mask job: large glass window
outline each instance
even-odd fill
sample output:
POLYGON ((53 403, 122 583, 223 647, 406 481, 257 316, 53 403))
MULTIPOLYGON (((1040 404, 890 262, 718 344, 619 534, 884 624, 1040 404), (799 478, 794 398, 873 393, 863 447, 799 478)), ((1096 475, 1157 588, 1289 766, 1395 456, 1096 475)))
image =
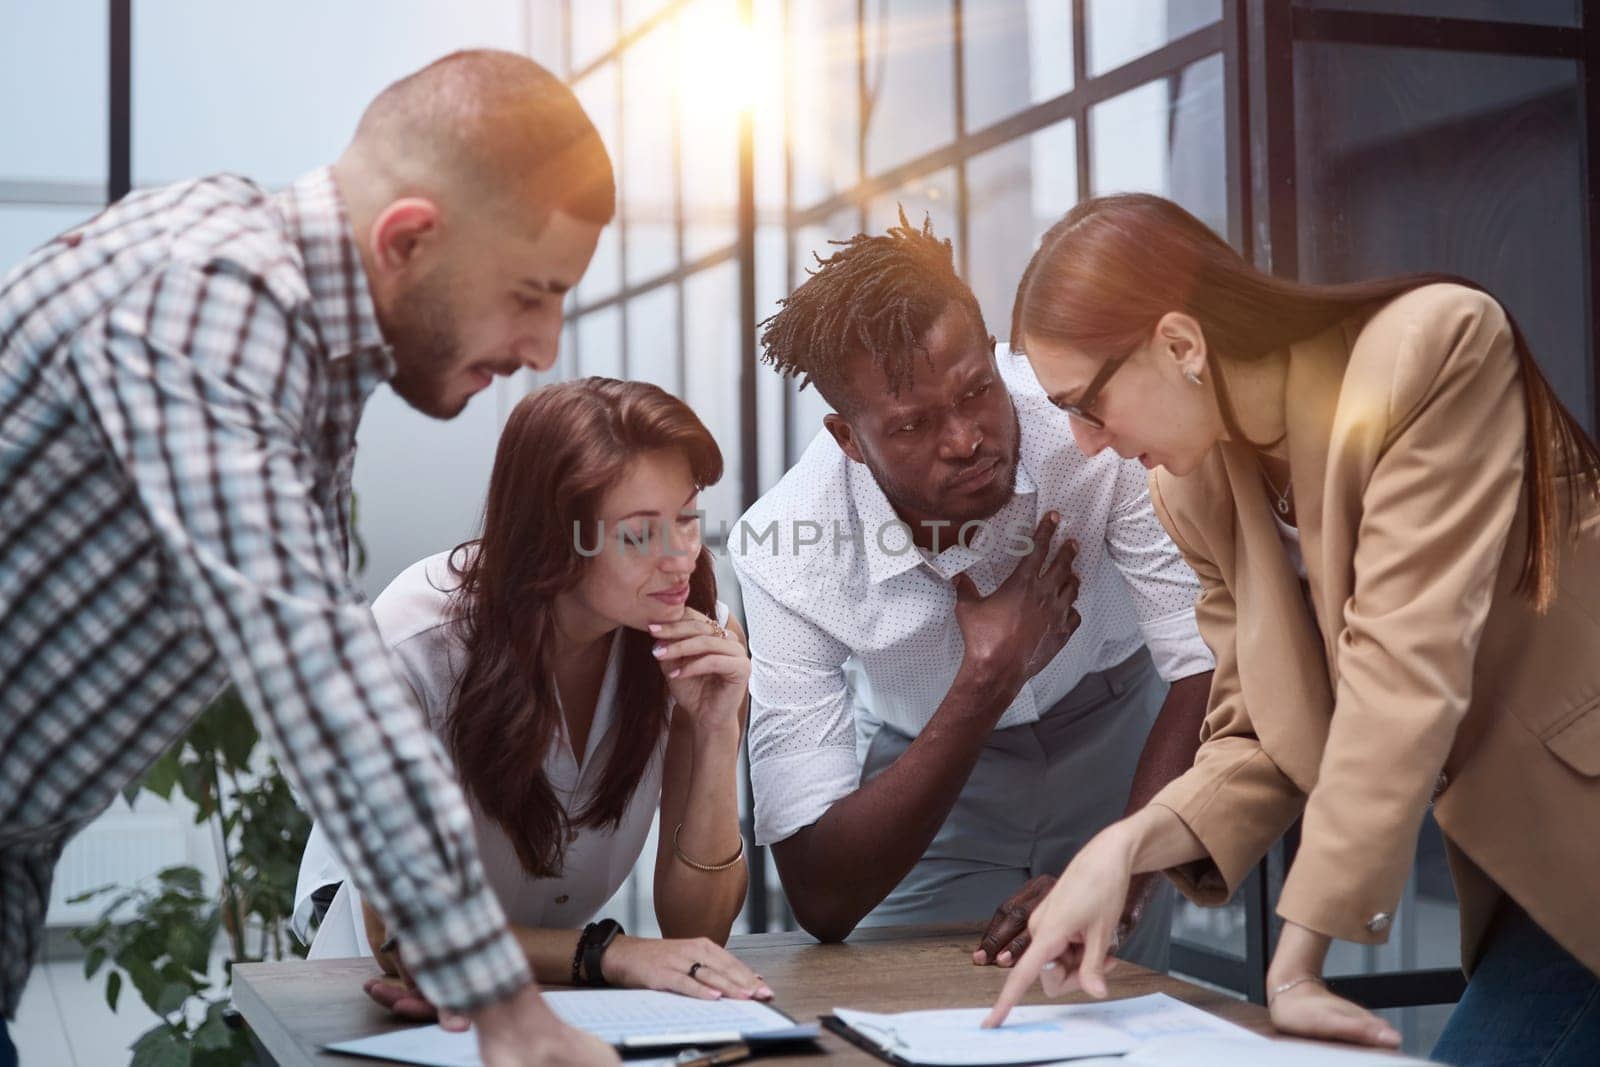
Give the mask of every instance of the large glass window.
POLYGON ((855 0, 817 0, 811 3, 788 3, 785 35, 790 44, 790 69, 787 113, 791 131, 794 196, 797 205, 815 204, 848 188, 859 176, 860 103, 858 50, 859 38, 855 0))
MULTIPOLYGON (((601 136, 615 167, 617 161, 623 158, 620 148, 619 120, 620 116, 615 63, 607 63, 593 71, 574 85, 574 92, 601 136)), ((621 251, 619 227, 614 224, 605 228, 601 235, 591 264, 577 289, 580 303, 587 304, 608 298, 616 293, 621 283, 621 251)))
POLYGON ((28 254, 50 239, 82 222, 97 210, 82 207, 0 204, 0 279, 28 254))
POLYGON ((1223 0, 1087 0, 1087 58, 1089 74, 1096 75, 1115 69, 1193 31, 1221 19, 1223 0))
POLYGON ((962 14, 966 128, 973 131, 1005 118, 1026 107, 1064 93, 1073 87, 1073 28, 1071 0, 992 0, 988 3, 963 5, 962 14))
POLYGON ((1577 26, 1581 19, 1581 0, 1296 0, 1302 7, 1369 13, 1401 14, 1462 19, 1506 21, 1577 26))
POLYGON ((1219 233, 1227 234, 1226 147, 1221 56, 1212 56, 1159 80, 1148 83, 1096 106, 1090 113, 1090 166, 1092 191, 1097 194, 1136 191, 1155 193, 1175 200, 1219 233))
POLYGON ((1570 60, 1308 42, 1297 47, 1298 80, 1317 89, 1299 94, 1300 270, 1312 280, 1344 280, 1417 270, 1451 271, 1473 279, 1491 289, 1510 309, 1559 395, 1584 422, 1593 421, 1593 374, 1584 339, 1585 258, 1578 64, 1570 60))
POLYGON ((1013 301, 1017 283, 1042 233, 1065 214, 1077 200, 1076 123, 1069 119, 1021 139, 1004 144, 969 160, 967 175, 970 243, 969 282, 977 296, 990 332, 1004 342, 1008 338, 1013 301))
POLYGON ((282 186, 310 169, 334 161, 346 146, 366 105, 384 86, 459 47, 519 48, 522 37, 522 14, 519 0, 494 0, 464 5, 353 3, 328 3, 323 0, 284 0, 271 4, 220 4, 205 0, 141 0, 133 5, 132 99, 133 177, 135 185, 152 185, 224 170, 245 174, 269 187, 282 186))
POLYGON ((958 246, 956 227, 959 205, 956 194, 956 174, 954 168, 945 168, 930 174, 914 179, 869 201, 866 233, 879 235, 898 224, 902 212, 912 227, 920 228, 926 218, 931 221, 935 233, 958 246))
POLYGON ((673 393, 681 395, 683 387, 680 363, 678 356, 679 318, 678 287, 673 283, 666 283, 634 298, 628 303, 627 326, 628 344, 627 377, 652 382, 673 393))
POLYGON ((684 397, 706 424, 722 448, 725 469, 722 481, 702 494, 701 503, 707 517, 708 530, 716 530, 724 519, 731 525, 743 511, 741 488, 740 442, 742 437, 739 395, 740 337, 738 307, 738 274, 735 264, 728 263, 695 273, 684 284, 686 377, 684 397))
POLYGON ((865 166, 868 174, 878 174, 953 140, 955 132, 953 33, 951 0, 866 0, 863 26, 867 58, 864 83, 865 166))
MULTIPOLYGON (((573 70, 579 71, 613 47, 617 39, 617 8, 615 0, 577 0, 567 4, 571 26, 570 47, 573 70)), ((637 10, 629 13, 637 15, 637 10)))
POLYGON ((83 183, 103 189, 108 167, 108 79, 107 75, 108 27, 104 0, 63 0, 50 3, 10 3, 0 6, 0 102, 0 183, 14 181, 83 183))
POLYGON ((621 378, 625 376, 621 309, 616 304, 580 317, 577 322, 578 373, 582 376, 603 376, 621 378))
POLYGON ((628 102, 626 129, 618 171, 622 187, 627 246, 627 281, 631 286, 669 271, 677 263, 677 168, 674 149, 673 108, 673 66, 677 59, 676 23, 669 21, 648 33, 622 56, 624 88, 628 102))
POLYGON ((748 65, 749 56, 725 62, 707 62, 701 49, 708 49, 711 54, 736 57, 745 50, 760 47, 739 30, 736 6, 731 0, 697 0, 684 10, 677 82, 680 96, 679 119, 683 142, 685 232, 684 255, 689 262, 732 243, 736 236, 735 218, 738 199, 738 119, 753 89, 745 77, 754 73, 748 65))

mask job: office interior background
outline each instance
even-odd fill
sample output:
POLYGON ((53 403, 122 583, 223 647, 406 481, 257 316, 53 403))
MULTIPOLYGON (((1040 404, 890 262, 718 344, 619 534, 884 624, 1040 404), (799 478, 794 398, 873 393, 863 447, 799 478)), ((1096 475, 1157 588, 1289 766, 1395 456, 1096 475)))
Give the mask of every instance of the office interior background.
MULTIPOLYGON (((1415 269, 1450 270, 1482 281, 1512 309, 1559 394, 1592 431, 1596 423, 1595 223, 1592 201, 1598 7, 1587 0, 482 0, 284 0, 265 6, 187 0, 0 0, 0 271, 127 190, 226 169, 276 188, 338 155, 366 102, 388 82, 457 47, 489 46, 525 52, 568 79, 603 135, 617 169, 621 209, 569 306, 557 367, 499 382, 452 422, 430 421, 380 390, 362 425, 355 479, 368 562, 357 580, 371 597, 409 562, 473 536, 501 421, 519 396, 542 383, 593 373, 651 380, 687 399, 723 446, 728 474, 703 497, 711 536, 781 477, 819 429, 824 403, 758 364, 757 327, 833 240, 928 215, 978 296, 991 332, 1004 337, 1014 285, 1041 232, 1082 196, 1138 189, 1174 197, 1264 268, 1310 280, 1338 280, 1415 269)), ((1459 981, 1453 899, 1436 828, 1428 821, 1403 909, 1386 947, 1339 946, 1331 963, 1353 993, 1394 1010, 1411 1049, 1427 1049, 1459 981)), ((171 862, 210 863, 211 841, 183 809, 147 798, 115 807, 67 848, 49 919, 62 930, 89 920, 96 906, 68 904, 73 894, 108 881, 138 879, 171 862)), ((1228 909, 1180 912, 1173 969, 1259 999, 1285 857, 1280 849, 1228 909)), ((771 860, 757 851, 741 931, 792 926, 771 860)), ((632 931, 649 932, 651 846, 610 910, 632 931)), ((79 965, 36 972, 23 1022, 72 998, 79 965)), ((79 1062, 102 1062, 79 1050, 90 1035, 60 1035, 79 1062)), ((737 586, 723 561, 722 596, 737 608, 737 586)))

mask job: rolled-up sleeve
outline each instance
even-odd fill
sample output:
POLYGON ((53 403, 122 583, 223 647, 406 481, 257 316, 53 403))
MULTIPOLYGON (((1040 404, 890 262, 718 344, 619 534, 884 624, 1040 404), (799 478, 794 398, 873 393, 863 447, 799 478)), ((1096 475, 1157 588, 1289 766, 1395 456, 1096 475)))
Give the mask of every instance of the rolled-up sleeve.
POLYGON ((83 399, 124 469, 180 586, 296 788, 354 878, 406 944, 406 959, 425 995, 445 1009, 470 1010, 502 998, 531 982, 531 973, 479 864, 469 812, 442 750, 395 671, 369 609, 346 576, 340 536, 318 499, 318 480, 325 475, 313 407, 316 351, 301 331, 304 323, 254 274, 226 263, 171 266, 151 285, 110 308, 99 336, 81 339, 72 363, 83 399))
POLYGON ((853 704, 844 668, 850 650, 767 592, 753 578, 740 574, 752 659, 749 757, 754 803, 755 836, 758 844, 768 845, 785 839, 821 818, 833 803, 855 790, 859 783, 853 704))
POLYGON ((1166 532, 1152 508, 1147 478, 1141 465, 1132 461, 1122 463, 1118 474, 1116 499, 1106 529, 1107 552, 1127 583, 1140 627, 1158 672, 1168 682, 1213 670, 1215 661, 1197 626, 1195 608, 1200 589, 1196 576, 1166 532))

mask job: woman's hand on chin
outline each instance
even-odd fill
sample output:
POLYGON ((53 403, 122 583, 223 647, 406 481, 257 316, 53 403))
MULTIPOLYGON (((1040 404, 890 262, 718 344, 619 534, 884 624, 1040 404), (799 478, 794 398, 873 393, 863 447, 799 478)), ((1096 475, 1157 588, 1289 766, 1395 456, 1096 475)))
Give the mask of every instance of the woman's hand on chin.
POLYGON ((608 946, 601 961, 601 972, 612 986, 673 992, 704 999, 724 998, 768 1000, 774 995, 762 978, 721 946, 706 938, 674 939, 636 938, 620 934, 608 946))
POLYGON ((653 624, 648 628, 655 642, 654 652, 667 679, 669 692, 682 712, 690 716, 697 733, 711 734, 726 733, 736 738, 741 730, 740 715, 747 693, 751 667, 748 652, 739 635, 693 609, 687 609, 678 622, 653 624))

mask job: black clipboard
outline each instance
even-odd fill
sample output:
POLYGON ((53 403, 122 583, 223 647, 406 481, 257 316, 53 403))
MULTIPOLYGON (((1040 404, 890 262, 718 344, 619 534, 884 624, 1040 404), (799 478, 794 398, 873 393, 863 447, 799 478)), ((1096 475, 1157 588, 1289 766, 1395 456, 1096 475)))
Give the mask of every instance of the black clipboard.
POLYGON ((819 1015, 820 1024, 824 1029, 860 1049, 885 1062, 901 1067, 920 1067, 913 1062, 886 1050, 876 1043, 871 1041, 833 1014, 819 1015))
POLYGON ((660 1056, 677 1050, 709 1047, 719 1044, 741 1043, 748 1046, 752 1057, 774 1052, 791 1053, 817 1047, 820 1034, 815 1025, 801 1023, 771 1003, 763 1005, 788 1021, 789 1027, 769 1031, 745 1032, 661 1034, 657 1039, 651 1035, 630 1037, 611 1044, 622 1057, 660 1056))

